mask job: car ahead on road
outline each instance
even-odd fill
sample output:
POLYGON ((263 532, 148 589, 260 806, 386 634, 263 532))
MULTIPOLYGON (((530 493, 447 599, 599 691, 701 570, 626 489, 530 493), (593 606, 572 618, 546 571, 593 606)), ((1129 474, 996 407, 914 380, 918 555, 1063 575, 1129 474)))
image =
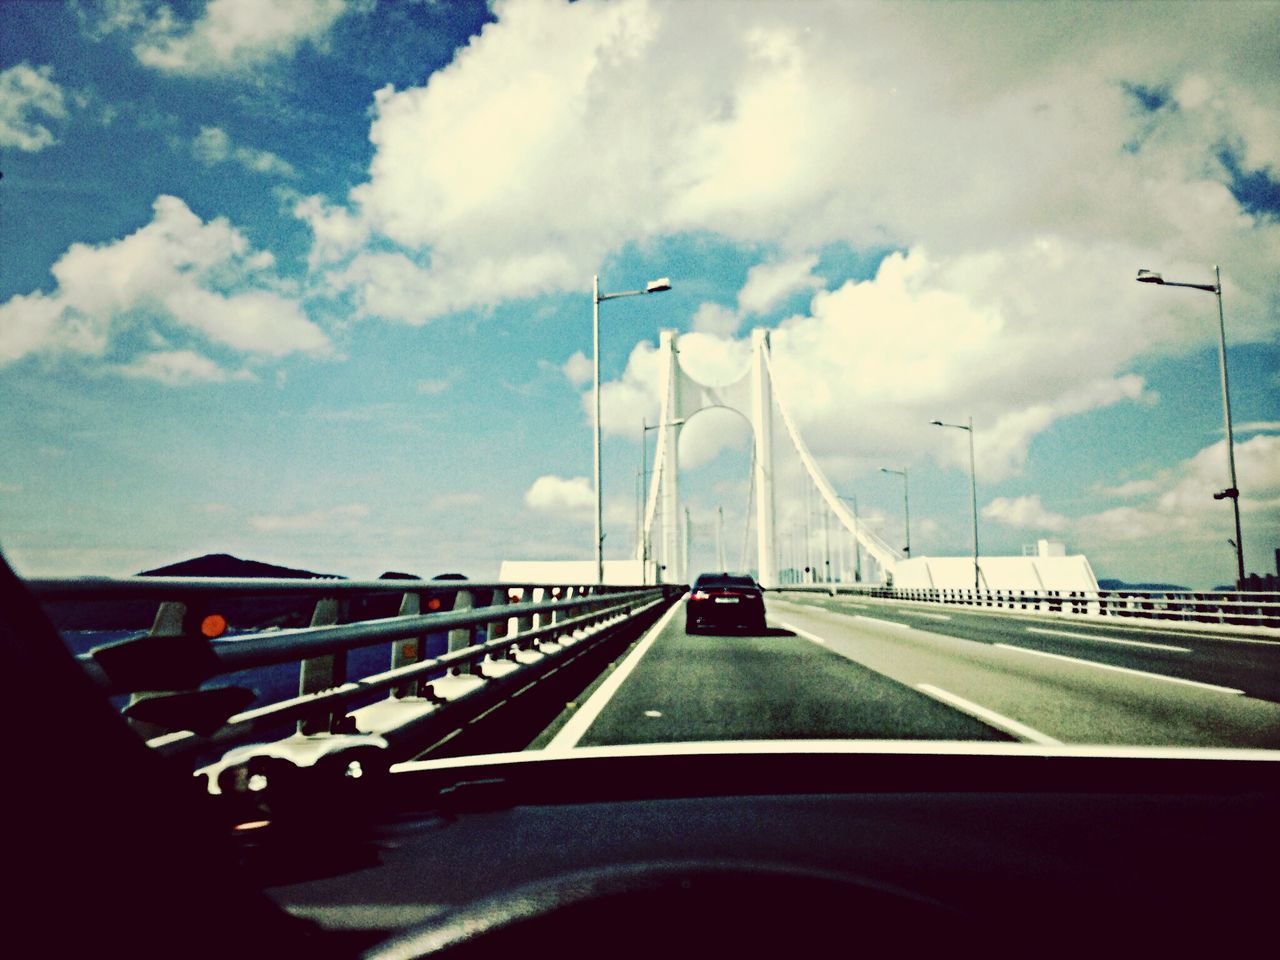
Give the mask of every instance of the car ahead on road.
POLYGON ((763 591, 751 576, 725 573, 703 573, 694 581, 686 607, 686 633, 695 633, 705 629, 738 629, 764 633, 766 625, 763 591))

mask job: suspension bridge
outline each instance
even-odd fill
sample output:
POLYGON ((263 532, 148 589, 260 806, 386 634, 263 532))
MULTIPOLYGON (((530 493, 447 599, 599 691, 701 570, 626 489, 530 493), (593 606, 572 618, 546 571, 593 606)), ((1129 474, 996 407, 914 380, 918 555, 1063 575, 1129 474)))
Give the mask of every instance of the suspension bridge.
POLYGON ((1163 593, 1100 590, 1084 556, 978 557, 906 557, 851 511, 808 449, 775 376, 768 331, 753 331, 746 372, 730 384, 704 384, 682 368, 678 334, 667 329, 659 336, 661 401, 656 453, 631 563, 597 583, 594 564, 506 564, 498 582, 291 580, 148 577, 28 581, 101 693, 110 696, 152 748, 190 764, 212 792, 250 797, 295 789, 309 777, 359 778, 408 760, 499 750, 567 750, 589 745, 716 740, 809 739, 1280 746, 1280 595, 1258 593, 1163 593), (711 407, 738 411, 751 426, 748 520, 740 563, 766 590, 768 627, 762 635, 689 636, 677 615, 691 574, 680 493, 678 430, 711 407))

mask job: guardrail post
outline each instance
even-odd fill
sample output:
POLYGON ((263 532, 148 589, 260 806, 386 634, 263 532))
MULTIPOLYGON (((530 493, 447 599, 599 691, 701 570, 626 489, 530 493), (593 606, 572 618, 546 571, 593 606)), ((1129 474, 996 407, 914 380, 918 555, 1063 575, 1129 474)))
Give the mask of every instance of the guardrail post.
MULTIPOLYGON (((332 688, 346 682, 346 652, 341 652, 308 659, 301 661, 299 673, 299 694, 304 695, 332 688)), ((345 713, 330 713, 323 717, 299 720, 298 732, 305 735, 313 735, 334 732, 343 732, 339 729, 344 726, 345 713)), ((337 624, 339 619, 339 605, 337 597, 327 597, 317 601, 311 620, 311 627, 329 626, 337 624)))
MULTIPOLYGON (((534 629, 534 616, 530 614, 521 614, 516 617, 516 632, 518 637, 522 637, 534 629)), ((528 587, 521 587, 520 603, 529 604, 534 601, 534 591, 528 587)), ((528 639, 520 639, 518 644, 525 649, 529 644, 528 639)))
MULTIPOLYGON (((392 642, 390 666, 393 669, 419 661, 422 657, 423 636, 392 642)), ((421 599, 419 594, 406 592, 402 597, 398 616, 415 616, 421 613, 421 599)), ((393 687, 390 693, 391 698, 400 699, 406 697, 414 697, 419 695, 421 681, 413 680, 403 686, 393 687)))
MULTIPOLYGON (((187 613, 186 603, 174 601, 162 601, 159 606, 152 626, 148 632, 151 637, 183 637, 187 613)), ((167 729, 156 724, 129 718, 126 722, 145 740, 168 732, 167 729)), ((157 693, 170 691, 139 691, 131 694, 127 704, 131 705, 157 693)))
MULTIPOLYGON (((464 627, 448 631, 448 652, 453 652, 471 646, 473 641, 473 628, 464 627)), ((456 592, 453 608, 455 612, 473 609, 475 596, 471 590, 460 590, 456 592)), ((471 664, 462 664, 452 669, 455 674, 471 673, 471 664)))

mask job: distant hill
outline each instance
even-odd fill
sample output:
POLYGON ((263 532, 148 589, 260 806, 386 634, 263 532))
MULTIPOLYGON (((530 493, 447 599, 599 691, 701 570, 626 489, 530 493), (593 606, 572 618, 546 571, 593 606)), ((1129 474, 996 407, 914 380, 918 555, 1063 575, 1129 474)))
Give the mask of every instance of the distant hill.
POLYGON ((340 575, 320 573, 284 567, 252 560, 246 560, 225 554, 211 554, 140 572, 137 576, 178 577, 227 577, 305 579, 346 579, 340 575))
POLYGON ((1116 579, 1099 579, 1098 584, 1100 589, 1106 591, 1137 591, 1160 592, 1190 592, 1190 588, 1181 585, 1162 583, 1130 583, 1116 579))

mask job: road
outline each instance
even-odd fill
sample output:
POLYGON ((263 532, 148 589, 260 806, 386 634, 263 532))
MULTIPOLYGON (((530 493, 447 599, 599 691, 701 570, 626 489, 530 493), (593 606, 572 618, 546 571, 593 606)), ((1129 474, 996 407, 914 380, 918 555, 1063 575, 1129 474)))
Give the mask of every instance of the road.
POLYGON ((732 739, 843 738, 1014 740, 1050 745, 1058 743, 1280 747, 1280 641, 1247 635, 1202 635, 1191 631, 990 613, 855 598, 767 594, 768 634, 761 636, 685 634, 682 601, 533 746, 562 747, 732 739))

